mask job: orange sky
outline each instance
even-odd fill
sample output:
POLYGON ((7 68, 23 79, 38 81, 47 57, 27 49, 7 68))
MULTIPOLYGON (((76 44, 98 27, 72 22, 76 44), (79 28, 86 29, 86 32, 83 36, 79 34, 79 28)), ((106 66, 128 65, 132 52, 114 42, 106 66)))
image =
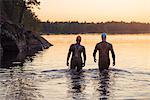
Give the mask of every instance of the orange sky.
POLYGON ((46 20, 53 21, 74 21, 85 22, 83 21, 92 22, 98 22, 115 21, 124 21, 128 22, 132 21, 143 22, 150 22, 150 0, 38 0, 41 2, 40 9, 41 10, 34 9, 35 12, 42 21, 48 21, 46 20))

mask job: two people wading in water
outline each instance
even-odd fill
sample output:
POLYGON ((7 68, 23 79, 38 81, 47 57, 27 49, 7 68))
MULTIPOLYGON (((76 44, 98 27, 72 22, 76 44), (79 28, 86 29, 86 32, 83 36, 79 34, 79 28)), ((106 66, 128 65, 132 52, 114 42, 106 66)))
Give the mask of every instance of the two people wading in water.
MULTIPOLYGON (((110 50, 112 55, 113 61, 113 67, 115 64, 115 55, 112 44, 107 42, 106 39, 106 35, 107 37, 106 33, 102 33, 101 35, 102 41, 96 44, 93 54, 94 61, 96 64, 97 59, 96 61, 96 54, 98 50, 99 52, 99 58, 98 62, 99 70, 102 71, 106 69, 107 70, 109 68, 110 64, 109 52, 110 50)), ((69 49, 68 55, 67 58, 67 66, 69 66, 69 59, 72 53, 72 55, 70 63, 70 69, 72 70, 76 70, 77 72, 81 71, 84 66, 85 66, 86 60, 86 51, 84 46, 80 44, 81 42, 81 38, 82 37, 78 36, 76 38, 76 43, 71 45, 69 49), (83 53, 83 59, 82 61, 82 56, 81 56, 83 53)))

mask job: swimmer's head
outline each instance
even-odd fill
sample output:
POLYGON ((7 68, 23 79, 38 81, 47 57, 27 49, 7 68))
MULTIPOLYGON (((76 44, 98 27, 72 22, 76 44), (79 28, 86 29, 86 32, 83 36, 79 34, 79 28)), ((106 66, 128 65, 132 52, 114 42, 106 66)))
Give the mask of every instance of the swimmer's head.
POLYGON ((76 42, 79 43, 81 42, 81 36, 77 36, 76 38, 76 42))
POLYGON ((102 41, 106 41, 106 38, 107 34, 106 33, 102 33, 101 35, 102 41))

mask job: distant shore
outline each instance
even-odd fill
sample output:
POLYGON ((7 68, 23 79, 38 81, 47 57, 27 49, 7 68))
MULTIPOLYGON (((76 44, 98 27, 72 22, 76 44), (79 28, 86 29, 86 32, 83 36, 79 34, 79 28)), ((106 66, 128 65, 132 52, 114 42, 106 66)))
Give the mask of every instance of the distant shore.
MULTIPOLYGON (((103 32, 98 32, 100 33, 39 33, 42 35, 71 35, 84 34, 92 34, 90 35, 94 34, 92 35, 97 34, 101 34, 103 32)), ((113 35, 125 35, 127 34, 138 35, 136 34, 141 35, 139 34, 143 35, 146 34, 144 35, 149 34, 150 34, 150 32, 148 33, 108 33, 106 34, 113 35)))
POLYGON ((73 22, 41 22, 41 27, 42 25, 41 32, 45 33, 56 34, 83 34, 87 33, 85 34, 100 33, 105 32, 111 34, 136 34, 134 33, 141 34, 150 33, 150 23, 131 22, 130 23, 124 22, 119 22, 111 21, 113 22, 108 22, 102 23, 104 22, 98 23, 89 23, 83 22, 85 23, 73 22))

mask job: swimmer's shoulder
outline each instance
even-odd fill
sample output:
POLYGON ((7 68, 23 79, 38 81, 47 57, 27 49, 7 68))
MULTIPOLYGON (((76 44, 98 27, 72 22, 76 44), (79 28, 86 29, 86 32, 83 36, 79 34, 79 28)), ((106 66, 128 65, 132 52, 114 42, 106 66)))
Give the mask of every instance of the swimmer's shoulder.
POLYGON ((85 48, 85 46, 81 45, 80 45, 84 50, 85 48))
POLYGON ((70 47, 74 47, 75 45, 76 44, 71 44, 70 47))
POLYGON ((108 42, 106 42, 107 44, 111 46, 112 44, 108 42))
POLYGON ((71 44, 70 47, 71 50, 73 50, 75 46, 75 44, 71 44))
POLYGON ((112 49, 112 44, 108 42, 106 42, 109 48, 112 49))
POLYGON ((96 44, 96 48, 97 47, 101 46, 102 42, 100 42, 96 44))
POLYGON ((106 43, 108 47, 112 47, 112 44, 106 41, 107 42, 100 42, 96 44, 96 47, 102 47, 100 46, 104 43, 106 43))

